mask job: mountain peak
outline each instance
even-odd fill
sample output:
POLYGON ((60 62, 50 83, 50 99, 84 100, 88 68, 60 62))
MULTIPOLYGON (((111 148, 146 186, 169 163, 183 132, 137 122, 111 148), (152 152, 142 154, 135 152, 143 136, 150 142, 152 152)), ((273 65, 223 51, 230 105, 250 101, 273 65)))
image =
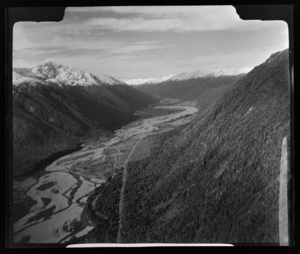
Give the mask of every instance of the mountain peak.
POLYGON ((160 77, 150 78, 142 78, 132 79, 124 80, 124 82, 130 85, 134 85, 147 84, 153 84, 160 83, 169 79, 173 76, 174 76, 174 74, 170 74, 170 75, 160 77))
POLYGON ((277 58, 284 57, 287 53, 288 55, 288 50, 290 49, 287 49, 273 53, 265 62, 268 63, 270 63, 277 59, 277 58))
MULTIPOLYGON (((14 73, 19 74, 15 76, 14 81, 18 80, 23 81, 27 79, 36 79, 40 81, 46 82, 45 84, 49 82, 54 83, 61 85, 79 85, 83 86, 96 85, 108 85, 123 84, 125 83, 107 75, 100 75, 96 76, 90 73, 80 70, 76 69, 57 63, 53 61, 47 61, 35 66, 31 68, 14 68, 14 73), (24 77, 26 79, 21 79, 20 76, 24 77)), ((16 82, 19 84, 22 82, 16 82)))
POLYGON ((124 80, 125 83, 132 85, 153 84, 155 84, 170 80, 171 81, 176 81, 192 79, 208 77, 230 76, 235 76, 248 73, 252 68, 248 67, 243 67, 245 68, 224 68, 208 70, 192 72, 184 72, 177 74, 173 74, 165 76, 153 78, 140 78, 134 79, 124 80))
POLYGON ((235 76, 248 73, 251 69, 250 67, 245 67, 243 68, 223 68, 207 70, 202 71, 190 72, 184 72, 174 76, 170 78, 170 80, 175 81, 200 78, 211 77, 230 76, 235 76))
POLYGON ((58 69, 63 65, 50 61, 49 62, 45 62, 41 64, 34 66, 36 67, 31 68, 31 72, 37 76, 37 77, 47 79, 51 78, 55 78, 59 73, 58 69))

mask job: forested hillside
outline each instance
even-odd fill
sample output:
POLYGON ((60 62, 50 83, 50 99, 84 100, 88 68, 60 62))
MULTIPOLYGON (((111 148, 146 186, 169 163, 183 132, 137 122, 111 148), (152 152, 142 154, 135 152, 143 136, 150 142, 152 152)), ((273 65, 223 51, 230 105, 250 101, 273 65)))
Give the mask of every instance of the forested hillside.
POLYGON ((111 77, 104 77, 101 79, 91 74, 75 70, 65 66, 50 62, 31 68, 14 68, 13 93, 13 126, 14 148, 14 174, 19 175, 30 171, 35 164, 41 159, 55 152, 73 147, 82 140, 83 137, 107 135, 111 131, 135 119, 134 111, 157 101, 154 98, 125 84, 111 77))
POLYGON ((199 112, 203 112, 210 107, 213 106, 216 101, 241 78, 245 74, 238 74, 240 75, 228 76, 217 76, 219 77, 212 76, 193 78, 186 79, 180 80, 167 80, 163 82, 155 84, 144 84, 136 86, 139 90, 149 93, 148 94, 156 96, 172 98, 190 102, 198 108, 199 112))
POLYGON ((186 126, 175 130, 163 136, 159 144, 152 152, 151 158, 129 163, 128 170, 128 180, 125 191, 125 211, 121 239, 124 243, 145 242, 180 242, 197 243, 201 242, 234 243, 278 243, 278 200, 281 145, 284 137, 290 138, 290 112, 289 63, 288 50, 273 54, 270 58, 243 77, 228 91, 218 101, 215 106, 186 126))

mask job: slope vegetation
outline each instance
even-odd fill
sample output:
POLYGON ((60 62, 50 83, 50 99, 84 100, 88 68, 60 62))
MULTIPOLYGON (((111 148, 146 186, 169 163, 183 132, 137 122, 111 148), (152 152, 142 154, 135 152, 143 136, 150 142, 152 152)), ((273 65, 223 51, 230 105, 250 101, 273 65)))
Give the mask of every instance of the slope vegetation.
POLYGON ((288 49, 274 54, 267 60, 239 80, 232 89, 225 93, 215 106, 186 126, 164 135, 156 149, 152 151, 152 157, 138 162, 131 162, 128 166, 128 177, 125 193, 124 217, 121 235, 121 242, 180 242, 269 243, 279 243, 278 224, 279 175, 280 171, 281 145, 285 136, 289 143, 290 126, 290 103, 288 57, 288 49))
POLYGON ((54 63, 50 62, 31 68, 18 68, 14 69, 13 91, 13 124, 14 146, 14 173, 18 175, 32 168, 35 163, 42 158, 47 156, 56 151, 69 148, 79 142, 81 138, 93 135, 100 136, 136 118, 134 114, 136 110, 155 102, 156 100, 150 96, 127 85, 121 81, 108 76, 98 77, 91 74, 54 63))
POLYGON ((156 96, 172 98, 176 99, 180 99, 184 101, 192 101, 194 105, 198 108, 199 112, 203 112, 214 104, 225 92, 227 90, 233 86, 235 82, 241 78, 245 74, 238 74, 240 75, 228 76, 220 76, 216 77, 212 76, 175 80, 167 80, 163 82, 156 84, 147 84, 135 86, 140 90, 152 95, 156 96))

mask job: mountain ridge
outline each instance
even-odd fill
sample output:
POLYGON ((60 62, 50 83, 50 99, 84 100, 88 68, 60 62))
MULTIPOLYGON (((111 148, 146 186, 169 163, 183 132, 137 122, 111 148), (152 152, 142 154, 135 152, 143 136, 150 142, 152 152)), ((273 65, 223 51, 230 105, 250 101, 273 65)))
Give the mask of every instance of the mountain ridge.
MULTIPOLYGON (((190 104, 198 108, 199 113, 204 111, 213 106, 216 101, 229 89, 241 78, 246 74, 230 75, 232 76, 224 75, 226 76, 221 75, 217 76, 209 75, 203 75, 202 76, 203 72, 201 72, 202 77, 199 77, 199 73, 197 73, 191 78, 185 79, 182 77, 187 75, 180 75, 179 79, 169 79, 163 82, 155 84, 143 84, 136 86, 136 88, 149 94, 149 95, 161 97, 166 97, 174 99, 178 99, 182 101, 190 104)), ((225 72, 221 72, 222 75, 225 72)))
POLYGON ((103 81, 91 74, 73 69, 53 62, 42 64, 32 68, 20 68, 14 69, 13 90, 13 124, 14 146, 14 172, 18 175, 33 167, 36 162, 54 152, 61 150, 69 149, 85 137, 93 135, 99 136, 104 135, 117 128, 136 119, 134 114, 136 110, 147 106, 157 101, 155 98, 122 82, 118 83, 116 79, 112 79, 113 85, 103 81))
MULTIPOLYGON (((288 147, 290 140, 290 86, 288 49, 273 55, 246 75, 240 78, 230 89, 226 91, 216 103, 204 113, 199 115, 191 122, 162 135, 152 150, 150 157, 139 161, 131 162, 127 165, 127 181, 124 193, 124 208, 120 238, 122 243, 213 243, 250 244, 279 244, 279 188, 282 142, 286 139, 288 147)), ((101 196, 99 205, 109 202, 105 196, 101 196)), ((115 187, 116 183, 113 178, 110 184, 115 187)))
POLYGON ((184 80, 201 78, 208 77, 232 76, 248 73, 252 69, 249 67, 246 67, 242 68, 222 68, 214 69, 203 71, 188 72, 184 72, 176 74, 172 74, 165 76, 153 78, 142 78, 123 80, 126 83, 130 85, 138 85, 155 84, 162 83, 165 81, 180 81, 184 80))
POLYGON ((288 49, 277 53, 255 68, 241 79, 217 101, 215 105, 186 126, 176 130, 171 134, 165 136, 151 158, 138 163, 132 163, 128 168, 128 182, 126 192, 125 223, 122 234, 123 242, 169 242, 203 243, 216 242, 237 244, 242 243, 278 243, 278 205, 279 177, 281 154, 281 145, 284 138, 290 139, 289 112, 290 95, 289 90, 289 62, 288 49))
POLYGON ((30 68, 25 68, 13 67, 13 76, 14 80, 13 84, 17 85, 19 84, 18 80, 19 76, 26 78, 32 79, 33 78, 42 81, 67 85, 80 85, 84 86, 95 85, 104 85, 125 84, 124 82, 113 77, 106 75, 96 75, 80 70, 63 65, 52 61, 48 61, 30 68))

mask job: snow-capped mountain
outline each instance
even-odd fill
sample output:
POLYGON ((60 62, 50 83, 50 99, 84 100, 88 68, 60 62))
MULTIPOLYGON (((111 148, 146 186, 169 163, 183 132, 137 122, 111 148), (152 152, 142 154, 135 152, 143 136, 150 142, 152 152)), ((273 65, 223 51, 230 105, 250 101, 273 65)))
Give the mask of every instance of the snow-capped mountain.
POLYGON ((175 75, 173 74, 172 74, 165 76, 161 77, 151 78, 140 78, 134 79, 124 80, 124 82, 130 85, 134 85, 149 84, 155 84, 160 83, 169 79, 175 75))
POLYGON ((218 69, 202 71, 192 72, 184 72, 177 75, 172 76, 169 80, 175 81, 178 80, 184 80, 200 78, 209 77, 231 76, 235 76, 237 75, 244 74, 248 73, 251 69, 250 67, 246 67, 244 68, 234 68, 218 69))
POLYGON ((29 77, 25 77, 19 74, 15 71, 13 71, 13 80, 12 84, 16 86, 22 83, 26 82, 32 85, 37 85, 35 84, 39 81, 37 79, 29 77))
MULTIPOLYGON (((126 209, 126 226, 122 232, 124 243, 137 239, 141 242, 203 242, 203 238, 208 242, 260 243, 262 244, 279 242, 279 222, 278 217, 280 170, 279 162, 283 152, 290 149, 292 140, 290 128, 290 98, 289 51, 287 49, 278 53, 239 79, 232 88, 218 100, 214 107, 201 116, 199 112, 194 120, 175 132, 168 134, 167 142, 161 143, 151 160, 140 162, 138 167, 130 166, 131 188, 127 188, 127 207, 138 207, 138 209, 126 209), (147 221, 149 227, 136 227, 137 221, 147 221), (286 138, 288 142, 284 149, 282 144, 286 145, 286 138)), ((200 86, 201 79, 182 81, 187 91, 189 82, 196 82, 200 86)), ((205 83, 218 79, 224 82, 230 76, 205 79, 205 83)), ((209 99, 207 92, 202 99, 209 99)), ((173 82, 173 87, 177 85, 173 82)))
POLYGON ((154 96, 171 98, 192 102, 198 108, 199 112, 204 111, 210 107, 229 89, 241 78, 248 72, 250 68, 236 69, 233 68, 229 69, 218 69, 193 72, 184 72, 170 77, 162 82, 154 84, 146 83, 135 86, 140 90, 154 96))
POLYGON ((157 100, 149 95, 112 77, 104 75, 95 75, 55 63, 51 62, 47 62, 36 66, 32 68, 15 68, 13 71, 13 84, 12 88, 13 96, 13 117, 14 155, 14 175, 20 175, 34 167, 36 162, 45 158, 58 149, 67 149, 72 144, 84 138, 96 135, 102 135, 108 131, 112 131, 127 123, 137 118, 135 111, 157 102, 157 100))
POLYGON ((180 81, 184 80, 200 78, 209 77, 232 76, 249 73, 248 72, 253 68, 248 67, 244 67, 246 68, 234 68, 216 69, 203 71, 191 72, 184 72, 177 74, 173 74, 161 77, 151 78, 140 78, 134 79, 124 80, 124 82, 130 85, 136 85, 153 84, 157 84, 166 81, 180 81))
POLYGON ((90 73, 80 70, 69 67, 50 61, 43 63, 32 68, 14 68, 13 73, 13 84, 18 85, 26 81, 33 85, 43 82, 49 83, 49 82, 54 83, 68 85, 79 85, 83 86, 98 85, 107 85, 124 84, 124 82, 107 75, 98 75, 96 76, 90 73))

